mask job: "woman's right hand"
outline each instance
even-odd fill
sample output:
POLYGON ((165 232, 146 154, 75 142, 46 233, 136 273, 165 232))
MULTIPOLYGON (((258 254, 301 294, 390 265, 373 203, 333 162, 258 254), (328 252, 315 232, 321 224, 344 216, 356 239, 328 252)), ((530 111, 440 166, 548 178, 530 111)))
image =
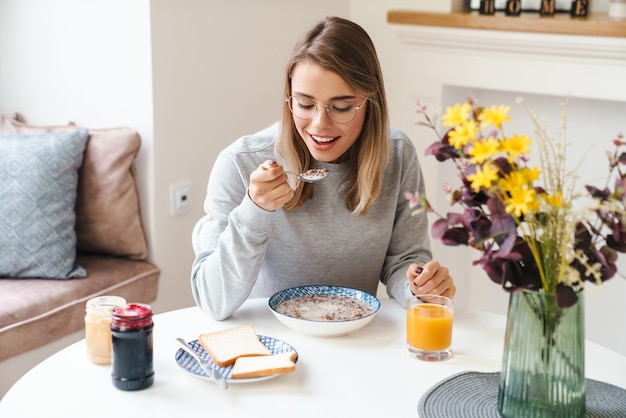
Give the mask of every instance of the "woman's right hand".
POLYGON ((282 207, 292 198, 294 193, 287 181, 287 175, 283 172, 283 168, 277 163, 271 160, 267 160, 251 173, 248 194, 251 200, 258 206, 267 211, 274 211, 282 207))

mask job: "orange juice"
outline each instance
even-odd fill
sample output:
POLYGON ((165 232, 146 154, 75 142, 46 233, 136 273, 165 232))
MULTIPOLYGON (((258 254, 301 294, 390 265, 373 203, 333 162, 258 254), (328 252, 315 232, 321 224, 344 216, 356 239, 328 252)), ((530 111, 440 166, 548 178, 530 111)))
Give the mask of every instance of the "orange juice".
POLYGON ((412 347, 423 350, 435 351, 448 349, 451 345, 452 335, 453 314, 452 310, 444 306, 430 303, 424 303, 407 307, 407 343, 412 347))

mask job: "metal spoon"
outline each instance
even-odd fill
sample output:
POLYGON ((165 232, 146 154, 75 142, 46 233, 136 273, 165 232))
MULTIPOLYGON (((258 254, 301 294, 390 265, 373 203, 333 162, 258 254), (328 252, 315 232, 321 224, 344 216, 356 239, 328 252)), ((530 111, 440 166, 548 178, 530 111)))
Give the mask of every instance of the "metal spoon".
POLYGON ((186 341, 182 338, 176 338, 176 340, 179 344, 183 350, 193 357, 198 363, 203 370, 208 374, 221 389, 228 389, 228 384, 224 376, 217 370, 213 368, 210 362, 200 357, 198 353, 189 346, 186 341))
POLYGON ((312 183, 319 181, 325 178, 328 174, 329 170, 327 169, 310 169, 302 173, 297 173, 285 170, 284 173, 297 176, 300 180, 305 182, 312 183))

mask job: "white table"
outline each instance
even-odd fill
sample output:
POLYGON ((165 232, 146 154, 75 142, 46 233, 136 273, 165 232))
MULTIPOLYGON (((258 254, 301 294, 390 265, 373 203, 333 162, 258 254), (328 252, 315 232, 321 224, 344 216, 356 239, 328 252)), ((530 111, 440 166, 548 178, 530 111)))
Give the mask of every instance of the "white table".
MULTIPOLYGON (((498 371, 500 367, 505 320, 505 316, 475 312, 456 312, 453 340, 454 357, 449 361, 437 363, 422 362, 409 356, 405 348, 405 312, 394 300, 381 299, 382 306, 377 316, 364 328, 346 336, 326 339, 304 336, 290 330, 276 320, 267 306, 267 299, 248 300, 229 320, 219 322, 212 320, 195 307, 155 315, 154 342, 155 384, 148 389, 135 392, 124 392, 113 387, 110 378, 110 367, 93 365, 86 357, 84 341, 78 342, 55 354, 28 372, 13 386, 0 403, 0 417, 78 417, 229 417, 233 416, 262 417, 288 416, 307 417, 329 416, 400 417, 416 416, 419 399, 432 385, 453 374, 468 370, 488 372, 498 371), (195 340, 200 333, 243 324, 253 324, 257 333, 280 339, 292 345, 299 353, 296 372, 260 382, 244 384, 231 384, 228 390, 222 391, 211 381, 197 377, 179 367, 175 360, 175 354, 178 349, 174 339, 179 336, 189 340, 195 340)), ((589 342, 586 346, 586 365, 587 377, 626 388, 626 357, 589 342)))

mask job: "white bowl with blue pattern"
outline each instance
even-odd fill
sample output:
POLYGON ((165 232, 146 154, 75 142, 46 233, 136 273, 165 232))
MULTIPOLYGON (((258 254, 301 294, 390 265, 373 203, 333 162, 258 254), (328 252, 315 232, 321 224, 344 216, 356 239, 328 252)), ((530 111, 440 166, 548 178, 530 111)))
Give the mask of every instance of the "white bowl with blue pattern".
POLYGON ((376 315, 380 307, 380 302, 375 296, 363 291, 351 288, 337 286, 323 285, 311 285, 307 286, 299 286, 279 291, 269 298, 268 304, 272 312, 279 321, 288 327, 305 335, 320 337, 334 337, 344 335, 355 331, 367 325, 376 315), (287 300, 305 296, 313 296, 315 295, 338 296, 350 297, 364 303, 372 309, 370 314, 354 319, 337 321, 335 320, 310 320, 286 315, 278 312, 276 308, 279 304, 287 300))

